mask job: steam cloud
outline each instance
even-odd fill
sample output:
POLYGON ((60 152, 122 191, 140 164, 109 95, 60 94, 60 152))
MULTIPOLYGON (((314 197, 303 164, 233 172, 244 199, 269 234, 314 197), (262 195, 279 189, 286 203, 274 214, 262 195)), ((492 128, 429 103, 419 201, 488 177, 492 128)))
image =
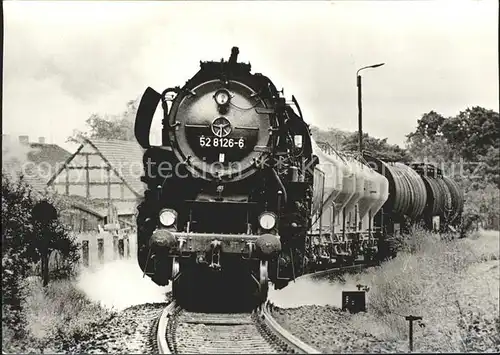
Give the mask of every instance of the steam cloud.
POLYGON ((7 136, 2 136, 2 173, 6 172, 12 179, 17 180, 18 176, 23 170, 23 164, 28 163, 28 154, 31 152, 36 152, 37 149, 32 148, 28 145, 22 144, 17 140, 15 140, 7 136))
POLYGON ((119 311, 131 306, 138 304, 164 302, 166 292, 170 291, 170 285, 165 287, 160 287, 153 283, 148 277, 144 277, 140 269, 135 260, 121 260, 105 264, 99 269, 94 271, 86 270, 80 275, 77 283, 77 287, 84 291, 89 298, 93 301, 101 303, 102 306, 119 311))
POLYGON ((323 306, 328 305, 341 308, 342 304, 342 291, 353 291, 357 290, 356 285, 361 282, 357 279, 358 277, 347 276, 345 283, 339 280, 315 279, 306 276, 298 279, 294 282, 290 282, 288 286, 281 290, 275 290, 270 286, 269 293, 269 300, 273 302, 276 306, 283 308, 292 308, 309 305, 314 305, 323 306))

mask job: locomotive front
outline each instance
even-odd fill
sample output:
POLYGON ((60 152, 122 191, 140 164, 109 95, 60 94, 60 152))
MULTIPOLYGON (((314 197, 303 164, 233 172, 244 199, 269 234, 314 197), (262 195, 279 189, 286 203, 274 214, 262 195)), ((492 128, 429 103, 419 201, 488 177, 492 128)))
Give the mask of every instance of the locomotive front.
POLYGON ((270 138, 270 114, 273 103, 263 97, 241 78, 229 79, 212 79, 198 83, 192 83, 179 92, 174 101, 169 116, 169 127, 174 129, 168 129, 168 141, 173 143, 172 147, 178 160, 184 162, 192 175, 209 181, 234 182, 245 178, 257 171, 254 163, 255 159, 263 159, 269 148, 270 138))
MULTIPOLYGON (((143 96, 137 115, 135 131, 138 142, 146 149, 144 156, 145 175, 142 179, 148 186, 143 203, 139 206, 138 225, 138 257, 140 266, 156 283, 163 285, 173 280, 174 293, 184 292, 195 276, 209 270, 231 276, 236 280, 248 280, 262 298, 266 297, 268 280, 278 281, 279 276, 278 256, 282 255, 282 267, 289 258, 280 254, 284 243, 280 235, 292 224, 288 217, 297 213, 298 207, 294 200, 305 200, 307 181, 299 178, 301 164, 311 158, 308 126, 287 105, 271 81, 263 75, 250 73, 250 64, 237 63, 238 48, 233 48, 231 58, 226 62, 202 62, 198 73, 181 88, 177 87, 165 90, 161 95, 149 88, 143 96), (162 147, 150 147, 149 142, 149 130, 154 111, 160 99, 164 110, 162 147), (290 200, 289 191, 291 182, 303 186, 299 193, 290 200)), ((306 220, 301 226, 305 231, 308 227, 306 220)))

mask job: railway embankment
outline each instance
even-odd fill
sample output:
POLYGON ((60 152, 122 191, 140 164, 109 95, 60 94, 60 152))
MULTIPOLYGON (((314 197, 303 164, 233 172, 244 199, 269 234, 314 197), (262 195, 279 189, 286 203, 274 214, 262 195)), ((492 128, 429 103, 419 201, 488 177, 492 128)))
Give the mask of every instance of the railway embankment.
MULTIPOLYGON (((446 242, 434 235, 419 232, 411 242, 403 242, 398 256, 379 267, 371 268, 360 274, 344 276, 342 280, 305 280, 292 285, 279 297, 271 292, 270 297, 274 304, 273 316, 281 325, 303 341, 326 353, 351 353, 358 352, 391 353, 408 352, 408 323, 404 317, 410 315, 421 316, 423 321, 413 323, 414 352, 500 352, 499 287, 499 248, 500 238, 498 232, 483 232, 472 235, 467 239, 446 242), (367 312, 352 314, 341 311, 341 290, 355 290, 358 283, 367 286, 367 312)), ((45 291, 37 280, 29 283, 30 295, 25 301, 27 342, 17 348, 3 349, 8 352, 93 353, 151 353, 154 323, 168 300, 158 303, 146 303, 156 301, 160 294, 147 288, 142 282, 142 275, 135 275, 138 283, 125 287, 123 282, 109 282, 126 274, 129 281, 131 272, 122 262, 81 278, 78 283, 52 282, 45 291)), ((8 329, 3 329, 3 336, 8 335, 8 329)), ((21 343, 10 340, 9 345, 21 343)))
POLYGON ((2 344, 4 353, 150 353, 149 348, 151 323, 161 312, 168 300, 165 295, 168 289, 159 287, 143 276, 136 264, 130 260, 122 260, 105 264, 99 269, 92 271, 82 271, 75 280, 51 281, 47 287, 43 287, 40 278, 29 278, 22 289, 26 296, 22 298, 21 307, 23 322, 14 324, 2 323, 2 344), (13 326, 21 328, 22 337, 15 337, 13 326))
POLYGON ((438 236, 416 231, 413 238, 401 242, 399 256, 378 267, 369 269, 359 275, 348 275, 342 280, 330 280, 315 281, 316 287, 293 291, 296 295, 294 300, 278 299, 275 317, 285 327, 298 337, 308 341, 320 351, 331 353, 358 352, 407 352, 409 348, 409 325, 404 316, 422 316, 422 321, 414 322, 413 331, 414 352, 500 352, 499 288, 499 249, 500 237, 498 231, 484 231, 475 233, 465 240, 446 241, 438 236), (356 290, 356 284, 368 285, 367 300, 367 312, 352 314, 340 311, 341 290, 356 290))
POLYGON ((131 306, 125 309, 115 313, 114 317, 103 323, 100 327, 96 327, 89 332, 91 335, 84 340, 74 344, 67 352, 73 354, 91 353, 98 354, 146 354, 155 353, 154 334, 154 323, 168 302, 164 303, 149 303, 131 306))

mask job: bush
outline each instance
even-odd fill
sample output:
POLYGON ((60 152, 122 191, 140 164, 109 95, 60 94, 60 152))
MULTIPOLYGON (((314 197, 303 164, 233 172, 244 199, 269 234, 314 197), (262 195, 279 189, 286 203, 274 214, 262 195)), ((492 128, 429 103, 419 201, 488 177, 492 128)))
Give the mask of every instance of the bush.
POLYGON ((27 272, 26 263, 20 256, 19 253, 15 253, 11 251, 7 251, 2 258, 2 328, 6 327, 9 331, 10 336, 14 339, 23 337, 24 321, 21 304, 23 287, 22 281, 27 272))
POLYGON ((22 298, 22 280, 27 276, 29 269, 28 248, 23 242, 26 236, 32 234, 31 226, 29 222, 29 218, 31 202, 31 197, 30 192, 26 185, 20 179, 17 184, 12 184, 3 174, 2 176, 2 284, 2 332, 5 337, 9 337, 15 340, 23 337, 24 319, 21 306, 22 298))
MULTIPOLYGON (((24 327, 26 322, 23 306, 25 281, 33 265, 40 261, 43 251, 47 250, 48 255, 55 250, 59 251, 65 265, 70 266, 75 265, 79 258, 78 245, 75 240, 59 220, 52 221, 48 226, 42 226, 32 221, 32 209, 41 197, 52 204, 54 202, 49 195, 35 197, 30 188, 21 176, 17 181, 13 181, 2 173, 2 271, 2 332, 13 341, 23 339, 25 335, 24 327)), ((71 277, 73 267, 66 267, 63 277, 71 277)))
POLYGON ((363 328, 364 324, 378 324, 380 329, 388 329, 385 333, 386 340, 408 341, 408 323, 403 316, 413 315, 422 316, 424 327, 414 326, 415 348, 421 352, 441 352, 484 351, 500 350, 500 338, 496 329, 499 325, 498 286, 498 265, 480 263, 484 261, 499 260, 499 233, 483 233, 474 239, 449 240, 443 236, 414 229, 411 238, 401 239, 398 256, 379 267, 371 269, 364 275, 360 276, 364 282, 369 284, 368 302, 369 314, 365 315, 362 322, 358 319, 355 326, 363 328))
POLYGON ((83 292, 76 288, 72 282, 67 280, 54 281, 44 288, 39 277, 30 277, 24 281, 24 294, 23 309, 25 316, 25 329, 23 341, 14 342, 12 338, 3 340, 3 348, 8 351, 41 352, 57 352, 66 351, 77 342, 84 340, 92 328, 100 325, 111 317, 113 313, 88 300, 83 292))
POLYGON ((484 183, 477 183, 471 182, 465 186, 465 198, 464 215, 466 219, 469 216, 477 216, 484 228, 498 230, 500 229, 500 192, 499 188, 491 183, 486 184, 484 183))

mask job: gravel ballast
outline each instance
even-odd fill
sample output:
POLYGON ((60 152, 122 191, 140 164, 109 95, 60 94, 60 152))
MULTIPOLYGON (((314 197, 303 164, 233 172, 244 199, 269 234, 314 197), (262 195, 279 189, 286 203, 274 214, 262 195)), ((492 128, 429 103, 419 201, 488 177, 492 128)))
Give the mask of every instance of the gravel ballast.
POLYGON ((69 353, 97 353, 101 354, 116 353, 142 354, 151 353, 154 349, 152 348, 154 336, 151 332, 154 328, 154 322, 168 303, 155 303, 153 304, 143 304, 130 307, 118 313, 105 324, 92 330, 89 336, 89 340, 84 341, 70 349, 69 353))
POLYGON ((311 305, 285 309, 277 307, 273 307, 273 315, 280 324, 301 340, 314 347, 323 353, 373 353, 406 352, 408 347, 407 343, 401 342, 385 342, 372 334, 360 332, 351 325, 353 315, 342 311, 338 308, 331 306, 322 306, 311 305))

